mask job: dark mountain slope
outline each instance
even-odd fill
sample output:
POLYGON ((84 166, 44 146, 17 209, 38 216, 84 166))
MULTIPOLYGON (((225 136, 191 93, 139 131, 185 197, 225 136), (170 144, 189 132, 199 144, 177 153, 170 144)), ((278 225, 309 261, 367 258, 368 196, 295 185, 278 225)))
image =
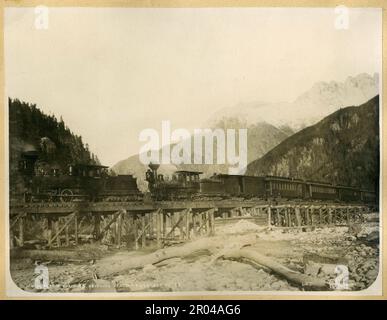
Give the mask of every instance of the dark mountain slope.
POLYGON ((376 189, 379 181, 379 95, 358 107, 348 107, 337 111, 323 119, 315 125, 306 128, 286 139, 261 158, 250 163, 247 169, 247 174, 254 175, 266 174, 332 182, 338 184, 358 186, 369 189, 376 189))

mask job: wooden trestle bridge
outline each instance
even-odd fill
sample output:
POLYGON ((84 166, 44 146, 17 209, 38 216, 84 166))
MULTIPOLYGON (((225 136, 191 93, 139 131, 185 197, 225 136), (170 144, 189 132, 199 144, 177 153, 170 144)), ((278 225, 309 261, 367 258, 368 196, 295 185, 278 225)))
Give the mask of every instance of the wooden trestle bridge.
POLYGON ((374 210, 372 206, 361 204, 316 203, 289 202, 279 203, 270 203, 263 201, 242 200, 213 201, 139 202, 62 202, 40 203, 22 203, 10 206, 10 229, 11 245, 23 247, 28 240, 28 231, 39 223, 45 231, 43 236, 46 242, 46 248, 76 245, 80 244, 84 235, 94 241, 99 241, 109 236, 115 246, 120 247, 124 243, 129 247, 137 249, 151 244, 160 247, 172 242, 183 242, 202 235, 214 235, 216 223, 241 219, 252 219, 255 223, 272 228, 305 228, 319 226, 345 225, 363 221, 364 214, 374 210))

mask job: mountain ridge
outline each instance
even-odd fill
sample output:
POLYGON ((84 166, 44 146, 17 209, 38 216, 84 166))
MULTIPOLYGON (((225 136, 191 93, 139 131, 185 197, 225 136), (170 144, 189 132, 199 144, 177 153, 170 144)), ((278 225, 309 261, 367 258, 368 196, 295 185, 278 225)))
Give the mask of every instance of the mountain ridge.
POLYGON ((337 184, 359 186, 369 189, 374 189, 378 187, 379 165, 379 96, 377 95, 361 106, 352 106, 340 109, 326 117, 316 124, 301 130, 283 141, 259 159, 248 164, 246 174, 255 175, 274 175, 331 182, 337 184))

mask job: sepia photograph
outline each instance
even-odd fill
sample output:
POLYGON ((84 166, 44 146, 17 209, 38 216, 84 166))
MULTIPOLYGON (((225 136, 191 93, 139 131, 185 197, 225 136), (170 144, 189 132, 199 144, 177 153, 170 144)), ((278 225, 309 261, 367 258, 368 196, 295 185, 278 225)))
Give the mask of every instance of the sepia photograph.
MULTIPOLYGON (((339 5, 334 7, 198 7, 53 6, 34 4, 5 7, 3 20, 4 58, 5 215, 6 293, 12 297, 67 296, 84 294, 88 297, 107 295, 122 297, 208 296, 323 294, 341 296, 382 294, 382 185, 381 181, 382 79, 382 8, 339 5)), ((157 309, 149 309, 150 314, 157 314, 157 309)))

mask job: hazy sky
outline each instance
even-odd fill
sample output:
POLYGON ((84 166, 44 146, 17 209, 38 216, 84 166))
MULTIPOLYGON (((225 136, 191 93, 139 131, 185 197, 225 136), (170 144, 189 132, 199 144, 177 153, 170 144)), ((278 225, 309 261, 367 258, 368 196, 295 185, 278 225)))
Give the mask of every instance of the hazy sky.
POLYGON ((161 128, 161 120, 171 120, 173 128, 183 127, 191 130, 198 127, 216 110, 243 102, 258 101, 291 101, 318 81, 343 81, 346 77, 365 72, 369 73, 380 72, 381 60, 381 11, 377 9, 350 9, 348 30, 338 30, 333 26, 337 16, 333 9, 194 9, 50 8, 48 30, 36 30, 34 8, 7 8, 5 12, 5 58, 6 92, 8 96, 37 104, 43 111, 54 113, 58 118, 62 115, 67 125, 87 142, 104 164, 111 165, 137 152, 142 144, 138 140, 139 132, 145 128, 161 128))

